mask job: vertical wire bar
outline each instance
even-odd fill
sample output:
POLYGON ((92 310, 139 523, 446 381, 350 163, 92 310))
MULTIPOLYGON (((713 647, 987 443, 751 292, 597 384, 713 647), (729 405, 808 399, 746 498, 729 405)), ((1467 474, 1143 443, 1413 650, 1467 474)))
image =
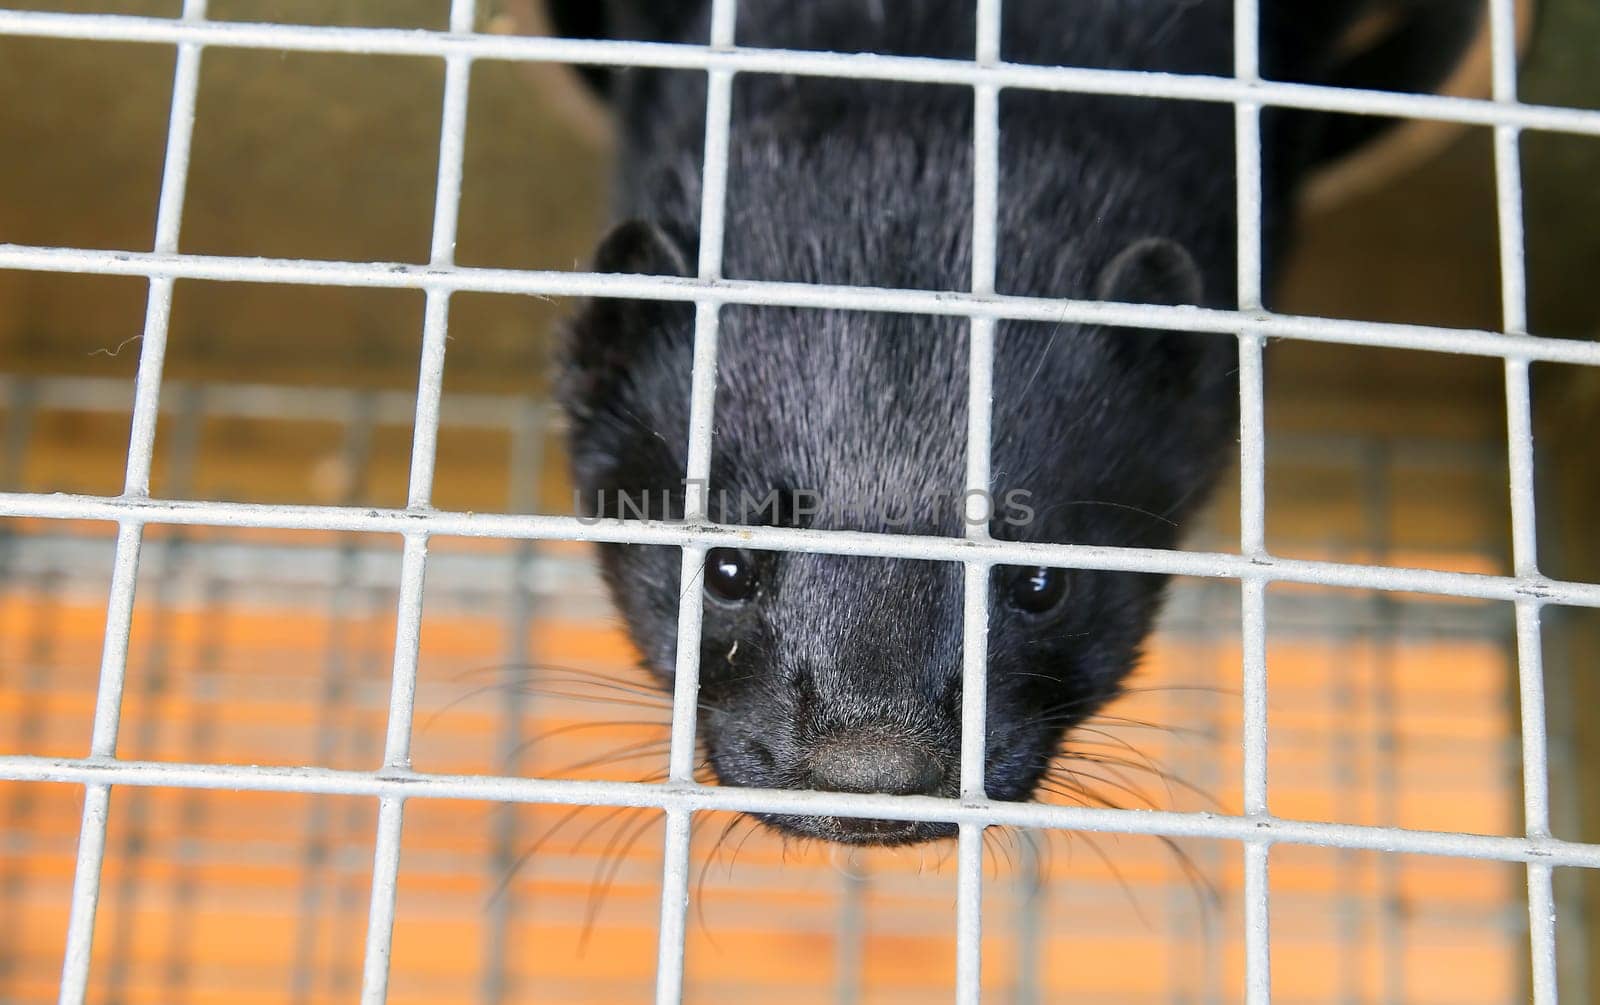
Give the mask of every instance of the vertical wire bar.
POLYGON ((959 825, 958 839, 957 938, 958 944, 956 1001, 961 1005, 977 1005, 981 1000, 981 937, 983 824, 963 823, 959 825))
MULTIPOLYGON (((1398 763, 1398 732, 1396 706, 1396 610, 1391 596, 1379 590, 1373 597, 1376 644, 1373 682, 1375 730, 1377 734, 1377 817, 1387 826, 1399 820, 1398 763)), ((1406 993, 1405 938, 1399 862, 1394 855, 1379 855, 1376 864, 1380 1001, 1387 1005, 1403 1005, 1406 993)), ((1393 493, 1391 487, 1394 452, 1385 444, 1373 444, 1364 453, 1364 502, 1371 561, 1386 564, 1393 560, 1393 493)))
MULTIPOLYGON (((705 549, 692 546, 684 548, 669 771, 670 780, 684 784, 693 781, 696 715, 698 706, 699 647, 702 604, 699 589, 705 549)), ((707 520, 707 480, 710 468, 721 304, 712 298, 697 302, 685 488, 685 519, 694 522, 707 520)), ((732 71, 708 71, 698 276, 711 281, 721 277, 732 97, 732 71)), ((719 0, 713 11, 713 46, 725 48, 733 44, 733 12, 737 6, 730 0, 719 0)))
MULTIPOLYGON (((1521 674, 1521 695, 1525 799, 1524 812, 1529 837, 1549 837, 1548 776, 1546 753, 1540 608, 1535 602, 1517 602, 1516 613, 1518 663, 1521 674)), ((1553 869, 1547 864, 1530 862, 1527 867, 1528 902, 1533 1000, 1536 1005, 1556 1005, 1559 999, 1555 905, 1553 895, 1553 869)))
MULTIPOLYGON (((406 534, 402 559, 384 765, 390 771, 409 771, 428 537, 427 533, 406 534)), ((429 508, 436 455, 444 362, 448 333, 449 289, 431 286, 426 292, 423 340, 414 423, 407 508, 416 512, 429 508)), ((404 809, 404 798, 387 797, 380 799, 361 994, 362 1005, 381 1005, 387 997, 404 809)), ((447 56, 430 261, 435 268, 452 266, 456 237, 472 59, 467 55, 447 56)), ((451 0, 450 31, 458 34, 471 33, 475 18, 475 0, 451 0)))
POLYGON ((1251 557, 1265 556, 1265 441, 1263 339, 1247 333, 1239 338, 1241 496, 1240 539, 1242 554, 1251 557))
POLYGON ((67 940, 58 1005, 82 1005, 85 999, 94 916, 97 906, 100 868, 103 861, 109 800, 109 785, 86 786, 67 940))
POLYGON ((364 948, 361 1005, 382 1005, 387 999, 398 868, 401 851, 401 838, 404 802, 399 799, 387 798, 380 801, 374 851, 375 864, 372 882, 367 935, 364 948))
MULTIPOLYGON (((1357 799, 1362 789, 1363 780, 1351 730, 1338 725, 1358 723, 1360 707, 1350 674, 1340 670, 1352 662, 1360 635, 1360 627, 1348 621, 1330 630, 1331 667, 1329 674, 1328 699, 1335 716, 1330 755, 1335 792, 1334 811, 1338 819, 1356 819, 1358 812, 1357 799)), ((1338 952, 1337 1002, 1341 1005, 1355 1005, 1360 999, 1360 986, 1364 982, 1362 904, 1357 892, 1361 889, 1362 859, 1352 849, 1338 849, 1335 853, 1334 873, 1338 952)))
MULTIPOLYGON (((192 999, 195 952, 196 898, 202 883, 201 871, 186 853, 175 880, 173 921, 167 932, 167 960, 164 970, 166 984, 178 992, 172 1000, 175 1004, 192 999)), ((215 679, 227 648, 228 587, 225 580, 211 571, 211 563, 207 555, 205 577, 201 636, 196 645, 194 701, 198 707, 215 695, 215 679)), ((198 837, 215 794, 192 788, 183 792, 178 826, 187 846, 199 846, 198 837)), ((213 760, 216 725, 213 717, 199 712, 192 717, 188 735, 188 748, 195 759, 205 763, 213 760)))
MULTIPOLYGON (((1244 808, 1249 815, 1266 815, 1268 746, 1265 581, 1252 577, 1242 582, 1241 633, 1242 637, 1244 808)), ((1259 313, 1263 308, 1262 227, 1263 202, 1260 103, 1240 101, 1235 107, 1236 157, 1237 289, 1240 312, 1259 313)), ((1261 337, 1251 330, 1240 332, 1241 552, 1249 558, 1265 555, 1265 435, 1261 337)), ((1250 1005, 1264 1005, 1271 1000, 1268 845, 1258 842, 1245 845, 1246 999, 1250 1005)), ((1234 0, 1234 54, 1236 79, 1249 86, 1260 82, 1259 0, 1234 0)))
MULTIPOLYGON (((37 407, 37 379, 25 376, 11 376, 4 379, 0 384, 7 407, 7 419, 3 444, 0 448, 0 488, 6 491, 17 492, 27 491, 28 487, 25 483, 27 459, 37 407)), ((12 532, 9 527, 0 528, 0 540, 10 539, 12 532)))
MULTIPOLYGON (((668 782, 683 785, 693 784, 700 670, 699 659, 703 608, 701 595, 705 547, 684 546, 682 555, 668 782)), ((691 522, 707 520, 707 481, 710 469, 721 304, 715 298, 697 300, 685 485, 685 519, 691 522)), ((728 70, 708 70, 697 275, 703 280, 721 278, 725 226, 733 73, 728 70)), ((682 1000, 692 816, 686 808, 667 811, 656 976, 656 1005, 674 1005, 682 1000)), ((714 49, 732 49, 736 40, 737 0, 712 0, 709 45, 714 49)))
MULTIPOLYGON (((1208 650, 1205 665, 1212 667, 1212 678, 1217 687, 1200 692, 1208 737, 1218 744, 1231 731, 1221 691, 1231 682, 1222 678, 1221 661, 1214 658, 1226 633, 1222 627, 1231 613, 1233 598, 1231 588, 1219 582, 1211 581, 1200 585, 1203 597, 1200 608, 1208 650)), ((1201 959, 1191 972, 1198 975, 1201 992, 1197 999, 1205 1005, 1218 1005, 1225 1000, 1233 1000, 1232 988, 1224 995, 1224 983, 1221 977, 1220 926, 1215 912, 1202 909, 1198 913, 1198 925, 1201 935, 1201 959)), ((1199 758, 1200 768, 1196 782, 1203 790, 1214 791, 1221 784, 1222 772, 1218 770, 1215 756, 1199 758)), ((1207 865, 1214 873, 1222 870, 1225 851, 1220 842, 1205 842, 1201 851, 1207 865)))
MULTIPOLYGON (((485 940, 479 998, 481 1005, 501 1005, 507 999, 509 928, 516 909, 517 887, 510 879, 511 870, 517 868, 518 804, 502 803, 495 806, 487 886, 492 890, 504 883, 500 896, 493 897, 486 910, 485 940)), ((514 514, 538 510, 538 477, 542 466, 545 429, 543 405, 524 401, 512 416, 510 425, 508 506, 514 514)), ((532 656, 529 638, 535 610, 531 579, 537 545, 533 540, 514 543, 510 603, 504 656, 509 666, 525 666, 532 656)), ((502 699, 500 730, 495 747, 499 773, 515 775, 519 774, 525 722, 531 699, 521 688, 511 688, 502 699)))
MULTIPOLYGON (((364 948, 368 931, 355 923, 364 908, 370 917, 371 905, 370 872, 364 883, 353 865, 343 865, 345 857, 337 845, 332 846, 330 884, 338 889, 332 932, 323 936, 328 945, 327 988, 334 996, 358 995, 365 972, 364 948)), ((353 683, 378 680, 392 670, 394 637, 382 612, 396 608, 398 587, 375 585, 363 590, 364 598, 353 621, 359 632, 352 632, 350 652, 359 655, 359 664, 350 675, 353 683)), ((338 740, 355 756, 360 757, 375 749, 381 751, 381 739, 365 716, 355 715, 345 721, 338 740)), ((350 834, 375 830, 377 816, 371 804, 361 799, 346 802, 342 825, 335 833, 350 834)))
MULTIPOLYGON (((1400 797, 1396 780, 1398 773, 1398 729, 1395 723, 1395 604, 1388 594, 1377 592, 1373 596, 1374 649, 1373 686, 1373 720, 1378 739, 1378 820, 1389 825, 1400 819, 1400 797)), ((1378 855, 1378 881, 1379 1000, 1386 1005, 1401 1005, 1405 1000, 1405 910, 1400 899, 1400 865, 1393 855, 1378 855)), ((1362 453, 1363 505, 1371 561, 1385 565, 1394 559, 1388 521, 1394 509, 1394 491, 1389 489, 1396 458, 1386 443, 1373 443, 1362 453)))
MULTIPOLYGON (((120 522, 107 605, 106 624, 91 743, 91 757, 115 757, 143 526, 136 517, 120 522)), ((96 783, 86 787, 59 992, 59 1005, 81 1005, 86 995, 105 846, 111 786, 96 783)), ((159 401, 174 282, 169 278, 151 279, 137 375, 123 496, 147 496, 159 411, 159 401)), ((188 175, 202 47, 196 43, 178 45, 153 251, 168 254, 177 252, 188 175)), ((185 0, 182 15, 188 21, 204 20, 207 0, 185 0)))
MULTIPOLYGON (((966 468, 967 509, 965 529, 967 538, 980 541, 989 538, 988 517, 990 511, 994 348, 996 324, 992 317, 972 319, 969 326, 969 372, 966 468)), ((987 563, 973 562, 966 567, 961 788, 963 799, 984 799, 984 781, 989 567, 987 563)), ((999 151, 999 112, 997 88, 979 84, 974 95, 974 183, 972 291, 979 296, 994 294, 996 281, 999 151)), ((992 64, 999 58, 999 0, 984 0, 978 6, 977 59, 980 64, 992 64)))
MULTIPOLYGON (((173 639, 172 589, 179 583, 181 570, 194 561, 189 528, 173 527, 160 539, 159 560, 151 591, 149 643, 142 671, 142 694, 145 704, 136 718, 136 747, 149 757, 165 718, 157 704, 171 687, 173 639)), ((156 794, 142 788, 123 793, 125 828, 120 849, 124 861, 115 896, 118 912, 106 963, 105 980, 112 1005, 126 1000, 125 989, 141 915, 136 906, 143 884, 143 860, 150 850, 150 803, 156 794)), ((203 388, 195 383, 168 388, 169 398, 175 394, 181 401, 168 464, 170 495, 185 499, 192 493, 203 417, 203 388)), ((175 995, 177 989, 169 987, 165 993, 175 995)))
POLYGON ((1026 831, 1021 834, 1018 850, 1019 868, 1015 881, 1018 900, 1014 923, 1016 927, 1016 954, 1013 1005, 1039 1005, 1043 1001, 1040 976, 1044 959, 1042 940, 1045 929, 1046 889, 1035 832, 1026 831))
POLYGON ((869 877, 863 866, 854 861, 849 861, 840 870, 842 878, 840 911, 837 926, 835 962, 835 1005, 856 1005, 860 1002, 864 974, 865 946, 865 895, 869 877))
MULTIPOLYGON (((1263 199, 1260 104, 1240 101, 1235 108, 1236 151, 1237 283, 1238 308, 1243 314, 1258 313, 1263 309, 1262 228, 1263 199)), ((1241 479, 1241 550, 1247 557, 1265 554, 1264 451, 1264 389, 1262 373, 1262 339, 1251 331, 1240 333, 1241 479)), ((1259 83, 1259 0, 1235 0, 1235 75, 1242 83, 1259 83)))
POLYGON ((669 811, 667 815, 663 872, 663 897, 658 949, 656 1001, 658 1005, 681 1002, 684 966, 691 816, 685 811, 669 811))
MULTIPOLYGON (((342 734, 337 721, 348 697, 353 636, 351 625, 354 593, 359 584, 363 550, 359 534, 345 534, 340 539, 327 611, 328 633, 313 724, 313 750, 311 764, 332 765, 342 734)), ((290 1001, 296 1005, 309 1005, 315 992, 316 960, 322 934, 319 917, 328 898, 328 863, 334 812, 329 800, 320 798, 311 801, 305 820, 303 849, 300 857, 301 880, 289 990, 290 1001)), ((339 469, 344 481, 341 504, 357 505, 366 495, 366 474, 369 464, 377 410, 376 396, 370 391, 353 396, 339 455, 339 469)))
MULTIPOLYGON (((1548 753, 1539 602, 1531 599, 1516 602, 1517 644, 1522 743, 1525 833, 1532 838, 1550 835, 1548 753)), ((1508 359, 1505 364, 1508 464, 1510 482, 1514 573, 1520 577, 1538 577, 1533 431, 1529 365, 1526 360, 1508 359)), ((1520 129, 1509 124, 1495 127, 1495 166, 1503 325, 1509 335, 1528 333, 1524 214, 1520 154, 1520 129)), ((1550 866, 1531 862, 1527 868, 1532 990, 1535 1005, 1554 1005, 1558 1002, 1556 929, 1550 866)), ((1490 0, 1494 100, 1506 104, 1518 103, 1515 0, 1490 0)))
MULTIPOLYGON (((988 608, 989 562, 968 562, 964 568, 964 598, 960 794, 965 801, 985 799, 985 768, 987 741, 988 608)), ((969 323, 969 367, 965 533, 970 540, 988 539, 992 482, 991 463, 995 319, 975 316, 969 323)), ((974 87, 972 248, 972 293, 981 296, 994 294, 997 276, 999 148, 999 94, 995 85, 981 84, 974 87)), ((958 832, 957 949, 956 1001, 965 1005, 977 1005, 982 987, 982 824, 963 824, 958 832)), ((980 65, 994 65, 1000 58, 1001 0, 979 0, 976 9, 974 60, 980 65)))
POLYGON ((1531 936, 1533 943, 1532 975, 1533 1001, 1538 1005, 1555 1005, 1559 997, 1556 951, 1556 907, 1553 886, 1553 868, 1547 864, 1531 862, 1528 867, 1528 906, 1531 936))
MULTIPOLYGON (((1246 670, 1244 693, 1244 808, 1247 815, 1265 816, 1267 810, 1267 726, 1265 664, 1266 633, 1265 583, 1257 578, 1243 582, 1241 613, 1244 663, 1246 670)), ((1246 1000, 1249 1005, 1265 1005, 1271 997, 1270 955, 1270 890, 1268 880, 1268 845, 1263 842, 1252 842, 1245 845, 1246 1000)))
POLYGON ((1246 953, 1246 1001, 1252 1005, 1264 1005, 1271 1000, 1269 865, 1268 859, 1269 845, 1253 841, 1244 847, 1246 892, 1245 903, 1246 953))

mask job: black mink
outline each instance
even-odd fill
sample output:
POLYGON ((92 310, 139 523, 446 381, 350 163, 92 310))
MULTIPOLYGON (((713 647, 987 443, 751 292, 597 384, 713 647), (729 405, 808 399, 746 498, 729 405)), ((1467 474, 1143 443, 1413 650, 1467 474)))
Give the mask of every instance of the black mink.
MULTIPOLYGON (((716 549, 707 560, 700 734, 720 782, 744 786, 955 795, 958 781, 962 593, 960 568, 948 563, 716 549)), ((967 355, 965 320, 897 314, 729 306, 722 314, 711 482, 712 520, 957 536, 965 466, 967 355)), ((971 288, 973 95, 969 88, 740 72, 735 78, 723 271, 730 278, 955 291, 971 288)), ((1230 337, 1003 321, 996 331, 992 532, 997 538, 1170 549, 1231 456, 1237 433, 1236 345, 1230 337)), ((997 289, 1010 295, 1236 307, 1234 111, 1226 104, 1004 90, 1001 96, 997 289)), ((1028 800, 1068 731, 1119 693, 1159 607, 1163 577, 1122 572, 1002 567, 992 579, 986 788, 991 799, 1028 800)), ((576 486, 586 516, 678 515, 683 504, 694 309, 684 304, 600 299, 586 305, 567 334, 560 380, 576 486)), ((618 224, 599 247, 596 271, 690 276, 697 253, 706 84, 699 72, 588 68, 588 80, 612 103, 621 126, 618 224)), ((1233 0, 1006 0, 1001 55, 1007 62, 1232 75, 1233 0)), ((975 44, 972 0, 741 0, 737 21, 740 46, 854 51, 970 60, 975 44)), ((674 548, 602 545, 602 572, 650 671, 670 682, 675 658, 679 552, 674 548)), ((1268 0, 1263 11, 1263 67, 1280 79, 1339 83, 1347 65, 1334 41, 1374 3, 1268 0)), ((1305 169, 1367 135, 1308 113, 1272 112, 1265 117, 1265 228, 1269 278, 1285 237, 1288 200, 1305 169)), ((559 30, 572 35, 705 43, 709 2, 556 0, 550 7, 559 30)), ((787 832, 852 843, 903 844, 951 834, 945 824, 778 816, 765 821, 787 832)), ((1361 82, 1424 85, 1438 71, 1395 52, 1360 64, 1361 82)))

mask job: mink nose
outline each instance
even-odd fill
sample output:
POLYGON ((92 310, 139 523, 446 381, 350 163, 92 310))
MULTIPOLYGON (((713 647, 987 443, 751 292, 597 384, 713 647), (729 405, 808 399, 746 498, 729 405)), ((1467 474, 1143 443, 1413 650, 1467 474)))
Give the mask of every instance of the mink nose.
POLYGON ((899 795, 932 794, 938 791, 945 776, 944 768, 935 755, 919 747, 877 732, 851 731, 830 736, 821 741, 811 757, 811 776, 814 787, 820 790, 855 793, 879 793, 899 795))

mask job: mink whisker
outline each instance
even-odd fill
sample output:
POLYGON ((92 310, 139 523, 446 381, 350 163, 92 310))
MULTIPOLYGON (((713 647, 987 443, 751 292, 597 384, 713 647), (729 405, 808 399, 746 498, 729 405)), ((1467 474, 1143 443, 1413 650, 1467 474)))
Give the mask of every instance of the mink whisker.
POLYGON ((646 812, 645 819, 632 829, 620 846, 616 843, 626 828, 626 823, 619 825, 603 851, 600 861, 605 870, 602 880, 600 867, 596 872, 596 880, 599 884, 598 888, 591 886, 584 923, 579 936, 578 951, 581 956, 585 952, 600 911, 631 848, 649 829, 661 819, 660 814, 636 808, 640 812, 646 812))

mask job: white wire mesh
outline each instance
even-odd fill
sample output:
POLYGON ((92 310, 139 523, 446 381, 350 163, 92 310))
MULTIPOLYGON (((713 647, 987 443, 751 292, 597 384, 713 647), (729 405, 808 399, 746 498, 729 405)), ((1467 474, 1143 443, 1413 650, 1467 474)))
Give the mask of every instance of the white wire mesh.
POLYGON ((186 0, 181 19, 0 12, 0 34, 174 44, 178 52, 155 239, 150 252, 0 245, 0 268, 144 276, 150 283, 124 486, 118 497, 0 493, 0 516, 114 521, 118 528, 92 741, 86 758, 0 757, 0 779, 80 783, 86 792, 59 999, 66 1004, 85 1000, 111 788, 120 785, 359 795, 380 800, 361 1000, 385 1001, 405 801, 418 797, 655 807, 667 815, 656 990, 659 1003, 681 999, 691 815, 704 810, 819 813, 958 823, 957 1000, 976 1003, 980 987, 982 828, 997 824, 1241 841, 1246 861, 1246 1000, 1270 1000, 1268 850, 1279 842, 1527 863, 1534 998, 1541 1005, 1557 1002, 1552 867, 1600 868, 1600 847, 1550 836, 1539 613, 1547 602, 1600 608, 1600 585, 1550 580, 1536 568, 1529 364, 1538 360, 1600 366, 1600 346, 1527 335, 1519 139, 1526 128, 1600 136, 1600 113, 1523 104, 1517 101, 1514 0, 1490 0, 1495 91, 1489 102, 1265 82, 1258 74, 1257 0, 1237 0, 1234 78, 1010 65, 999 59, 999 0, 978 0, 977 47, 972 62, 735 48, 733 0, 715 0, 709 46, 476 35, 473 0, 453 0, 448 32, 209 23, 204 0, 186 0), (692 781, 700 619, 697 581, 706 552, 733 532, 704 524, 719 310, 727 303, 960 315, 970 320, 968 487, 988 489, 993 330, 1000 318, 1170 328, 1238 338, 1241 363, 1241 545, 1239 555, 997 542, 975 529, 966 540, 763 528, 738 530, 741 547, 959 561, 966 569, 962 777, 960 800, 702 787, 692 781), (120 760, 115 751, 142 534, 150 523, 380 532, 404 536, 384 766, 372 772, 120 760), (683 582, 669 780, 664 785, 417 773, 409 764, 428 539, 434 535, 656 543, 681 547, 683 582), (1235 816, 988 802, 982 784, 988 570, 994 563, 1103 568, 1238 579, 1243 596, 1244 814, 1235 816), (1279 819, 1267 807, 1265 592, 1276 581, 1504 600, 1515 604, 1522 713, 1525 833, 1518 838, 1279 819), (424 289, 427 298, 406 509, 400 510, 149 500, 148 494, 173 283, 181 279, 424 289), (679 526, 589 525, 567 517, 453 513, 430 506, 451 295, 464 291, 691 300, 697 316, 689 450, 689 523, 679 526), (1472 354, 1505 359, 1514 575, 1496 576, 1276 558, 1265 549, 1262 347, 1267 337, 1472 354), (182 255, 178 246, 202 51, 209 46, 439 56, 446 67, 432 246, 426 266, 182 255), (724 280, 721 274, 732 78, 745 71, 968 85, 975 98, 973 272, 970 294, 724 280), (709 77, 700 259, 694 280, 456 267, 454 253, 470 70, 478 58, 702 69, 709 77), (1238 311, 1050 301, 994 293, 999 90, 1008 87, 1233 103, 1237 113, 1238 311), (1268 105, 1481 124, 1494 128, 1502 274, 1503 332, 1281 316, 1262 308, 1260 110, 1268 105))

